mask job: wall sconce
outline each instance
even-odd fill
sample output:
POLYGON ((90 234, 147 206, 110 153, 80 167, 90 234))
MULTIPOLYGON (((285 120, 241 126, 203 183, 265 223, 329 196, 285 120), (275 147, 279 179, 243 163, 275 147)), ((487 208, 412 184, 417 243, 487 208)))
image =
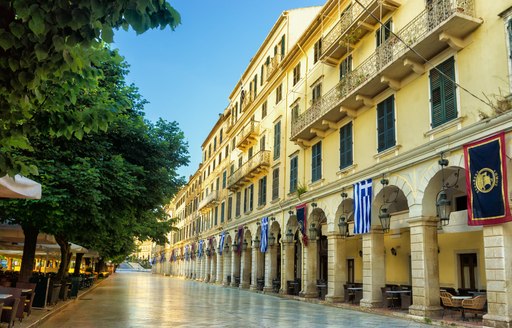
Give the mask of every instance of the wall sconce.
POLYGON ((289 212, 288 210, 288 214, 291 216, 294 215, 294 212, 290 210, 289 212))
POLYGON ((242 245, 242 250, 247 250, 247 246, 248 246, 247 240, 244 240, 243 244, 242 245))
POLYGON ((260 246, 260 241, 257 235, 254 240, 253 239, 252 244, 253 248, 259 248, 260 246))
POLYGON ((394 256, 398 255, 397 254, 397 250, 393 247, 392 249, 391 247, 391 254, 394 256))
POLYGON ((288 229, 287 233, 286 234, 286 238, 287 242, 292 243, 294 239, 294 235, 291 229, 288 229))
POLYGON ((271 233, 268 239, 268 245, 270 246, 274 246, 275 242, 275 238, 276 239, 274 235, 274 233, 271 233))
POLYGON ((308 233, 309 235, 310 240, 316 240, 317 236, 317 230, 315 224, 316 223, 311 223, 309 227, 308 233))
POLYGON ((363 253, 361 249, 358 253, 361 258, 363 255, 363 253))
POLYGON ((244 226, 244 230, 247 230, 248 228, 248 226, 244 226))
POLYGON ((230 244, 226 243, 224 245, 224 249, 227 253, 229 250, 229 245, 230 244))
POLYGON ((341 193, 342 201, 342 213, 340 217, 339 216, 338 226, 340 234, 343 238, 348 237, 349 235, 348 228, 348 224, 346 214, 344 207, 344 202, 348 195, 344 191, 341 193))
MULTIPOLYGON (((454 186, 446 186, 445 184, 444 171, 444 167, 449 165, 449 161, 443 158, 443 153, 441 153, 441 158, 438 162, 441 167, 442 179, 442 188, 439 192, 436 197, 436 206, 437 216, 439 217, 441 226, 448 226, 450 217, 451 202, 448 198, 446 191, 447 188, 450 188, 454 186)), ((458 181, 458 175, 457 178, 458 181)))
POLYGON ((270 218, 271 221, 275 221, 275 217, 273 216, 271 217, 270 218))
POLYGON ((238 245, 236 241, 234 240, 232 244, 233 249, 235 249, 238 245))
POLYGON ((382 193, 383 195, 383 204, 380 206, 379 211, 379 217, 383 231, 384 233, 389 232, 390 228, 391 214, 390 216, 389 209, 391 206, 396 200, 398 196, 399 189, 396 186, 395 192, 395 196, 393 200, 387 199, 386 201, 384 191, 385 187, 389 184, 389 180, 384 178, 379 182, 383 185, 382 193))
POLYGON ((317 204, 318 203, 315 202, 311 203, 311 206, 314 208, 318 207, 317 206, 317 204))
POLYGON ((256 221, 256 226, 260 226, 261 223, 258 221, 257 223, 256 221))
POLYGON ((209 258, 211 255, 211 250, 209 249, 206 250, 206 254, 209 258))

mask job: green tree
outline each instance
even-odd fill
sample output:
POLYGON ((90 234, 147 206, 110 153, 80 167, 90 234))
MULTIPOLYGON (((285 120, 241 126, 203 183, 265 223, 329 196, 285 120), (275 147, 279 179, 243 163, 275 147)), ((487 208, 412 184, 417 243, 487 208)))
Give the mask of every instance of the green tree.
POLYGON ((26 158, 14 155, 20 150, 33 150, 31 139, 41 133, 46 134, 82 137, 83 131, 101 129, 106 117, 90 115, 80 124, 83 113, 75 113, 74 107, 81 90, 95 85, 101 74, 100 64, 103 60, 97 50, 103 47, 103 42, 113 42, 113 29, 132 27, 138 34, 155 27, 164 28, 168 26, 173 30, 180 22, 180 15, 164 0, 140 0, 112 1, 100 0, 60 1, 0 0, 0 123, 0 175, 20 173, 24 175, 37 173, 37 167, 28 163, 26 158), (41 110, 46 110, 50 118, 47 125, 41 125, 39 131, 29 127, 41 110))

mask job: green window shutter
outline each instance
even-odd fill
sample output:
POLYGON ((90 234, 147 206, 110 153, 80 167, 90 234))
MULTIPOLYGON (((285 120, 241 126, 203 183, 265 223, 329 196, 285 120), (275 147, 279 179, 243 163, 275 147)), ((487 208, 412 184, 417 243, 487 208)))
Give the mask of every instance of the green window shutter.
POLYGON ((281 128, 281 122, 277 122, 274 127, 274 159, 278 159, 280 156, 280 148, 281 128))
POLYGON ((340 128, 340 169, 342 169, 351 165, 352 165, 352 122, 340 128))
POLYGON ((377 105, 377 124, 378 146, 378 151, 380 152, 394 146, 395 145, 394 110, 394 96, 392 96, 377 105))
POLYGON ((296 155, 295 157, 291 159, 290 166, 290 193, 295 192, 297 189, 298 168, 298 158, 296 155))
POLYGON ((436 69, 431 70, 430 75, 431 101, 432 128, 437 127, 457 117, 456 90, 455 80, 454 58, 452 57, 447 60, 436 67, 436 69))
POLYGON ((283 35, 281 39, 281 58, 284 58, 285 54, 285 35, 283 35))
POLYGON ((320 141, 312 147, 312 180, 313 182, 318 180, 321 179, 322 175, 321 168, 321 141, 320 141))

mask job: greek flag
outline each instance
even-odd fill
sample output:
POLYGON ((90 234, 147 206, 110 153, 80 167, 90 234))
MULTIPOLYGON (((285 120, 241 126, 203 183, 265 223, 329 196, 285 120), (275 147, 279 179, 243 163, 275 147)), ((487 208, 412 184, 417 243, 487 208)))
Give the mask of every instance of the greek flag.
POLYGON ((370 232, 371 218, 371 212, 372 190, 372 179, 368 179, 354 184, 354 234, 362 234, 370 232))
POLYGON ((223 248, 224 246, 225 232, 223 231, 220 236, 219 246, 218 251, 219 255, 222 255, 223 248))
POLYGON ((261 223, 260 250, 263 254, 264 253, 267 251, 268 243, 268 217, 263 217, 261 223))

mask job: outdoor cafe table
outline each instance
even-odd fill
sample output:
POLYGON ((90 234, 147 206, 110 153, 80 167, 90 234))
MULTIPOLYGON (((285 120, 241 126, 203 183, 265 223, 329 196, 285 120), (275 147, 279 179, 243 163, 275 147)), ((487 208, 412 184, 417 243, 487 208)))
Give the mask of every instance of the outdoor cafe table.
MULTIPOLYGON (((402 294, 408 294, 412 291, 408 290, 388 290, 387 289, 386 294, 392 294, 390 295, 397 294, 395 295, 402 294)), ((392 307, 396 307, 394 300, 394 298, 392 298, 392 307)))
MULTIPOLYGON (((357 291, 363 290, 363 288, 361 287, 348 287, 347 290, 350 291, 354 292, 357 291)), ((354 296, 352 299, 352 303, 354 303, 355 295, 354 296)))
MULTIPOLYGON (((462 300, 474 298, 471 296, 452 296, 451 298, 455 300, 462 300)), ((464 307, 460 306, 462 320, 465 320, 465 316, 464 307)))

